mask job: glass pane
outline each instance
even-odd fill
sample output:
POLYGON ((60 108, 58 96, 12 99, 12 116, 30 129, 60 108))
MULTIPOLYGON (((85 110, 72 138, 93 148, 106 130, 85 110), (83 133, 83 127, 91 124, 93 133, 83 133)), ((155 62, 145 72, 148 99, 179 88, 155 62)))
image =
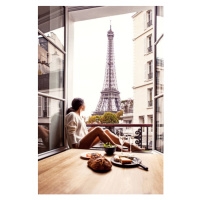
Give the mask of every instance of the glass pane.
POLYGON ((56 100, 41 96, 38 96, 38 153, 40 153, 54 149, 64 146, 63 140, 64 134, 63 123, 64 115, 63 117, 64 109, 63 111, 64 105, 63 101, 56 100))
POLYGON ((156 95, 158 95, 164 92, 164 59, 163 50, 163 46, 164 36, 159 42, 156 47, 156 89, 157 87, 156 91, 156 95))
POLYGON ((164 33, 164 13, 163 6, 157 6, 157 14, 156 18, 157 22, 156 37, 156 40, 158 40, 160 36, 164 33))
POLYGON ((64 54, 61 52, 43 37, 39 34, 38 41, 38 91, 44 93, 58 97, 63 98, 64 84, 63 73, 64 75, 64 54))
POLYGON ((156 150, 157 150, 163 153, 164 151, 164 109, 163 104, 164 99, 165 98, 161 97, 157 99, 156 100, 156 139, 155 137, 156 141, 156 150))
POLYGON ((45 35, 59 47, 63 50, 64 50, 64 23, 64 7, 60 6, 39 6, 38 9, 38 29, 42 31, 45 35))

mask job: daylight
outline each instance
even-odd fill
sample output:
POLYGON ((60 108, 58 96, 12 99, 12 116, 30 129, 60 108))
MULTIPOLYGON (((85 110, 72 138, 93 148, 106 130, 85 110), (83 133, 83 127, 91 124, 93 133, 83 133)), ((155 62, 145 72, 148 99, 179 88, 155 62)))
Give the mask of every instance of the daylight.
POLYGON ((74 72, 73 76, 74 80, 73 82, 74 92, 73 96, 83 98, 86 104, 86 109, 84 115, 88 118, 95 110, 99 100, 101 91, 103 86, 106 62, 107 46, 107 40, 108 42, 107 33, 110 28, 110 23, 114 34, 114 49, 115 61, 116 73, 118 88, 120 93, 121 101, 129 98, 133 98, 133 54, 133 21, 132 17, 134 13, 126 14, 83 21, 74 23, 74 72))

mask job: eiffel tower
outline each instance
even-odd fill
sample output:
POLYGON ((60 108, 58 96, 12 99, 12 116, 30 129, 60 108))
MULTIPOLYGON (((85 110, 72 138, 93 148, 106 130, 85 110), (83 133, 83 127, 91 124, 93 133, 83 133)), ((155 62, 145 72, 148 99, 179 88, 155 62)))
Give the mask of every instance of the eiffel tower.
POLYGON ((107 32, 108 42, 107 55, 105 72, 103 88, 101 92, 101 95, 97 106, 95 111, 94 111, 92 115, 102 115, 106 112, 110 112, 115 113, 121 110, 120 104, 121 104, 120 96, 120 92, 118 90, 116 75, 115 65, 114 54, 114 42, 113 44, 114 33, 111 28, 111 24, 110 26, 110 30, 107 32))

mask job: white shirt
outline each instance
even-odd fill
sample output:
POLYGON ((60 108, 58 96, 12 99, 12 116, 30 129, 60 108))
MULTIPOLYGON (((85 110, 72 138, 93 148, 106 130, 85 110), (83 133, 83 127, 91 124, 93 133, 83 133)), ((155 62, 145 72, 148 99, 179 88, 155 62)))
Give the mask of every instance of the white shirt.
POLYGON ((78 143, 78 147, 80 143, 80 141, 88 132, 88 130, 85 123, 82 118, 78 114, 74 112, 70 112, 70 113, 66 115, 65 120, 66 135, 69 147, 72 148, 72 144, 78 143))

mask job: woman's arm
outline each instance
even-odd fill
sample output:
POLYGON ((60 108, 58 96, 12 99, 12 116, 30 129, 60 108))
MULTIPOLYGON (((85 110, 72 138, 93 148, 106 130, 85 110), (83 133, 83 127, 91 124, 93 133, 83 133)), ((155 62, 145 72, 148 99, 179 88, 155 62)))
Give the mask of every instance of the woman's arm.
POLYGON ((67 138, 69 146, 73 148, 78 148, 78 145, 77 140, 75 135, 77 127, 77 121, 74 115, 72 114, 68 114, 66 117, 65 123, 67 130, 67 138))

